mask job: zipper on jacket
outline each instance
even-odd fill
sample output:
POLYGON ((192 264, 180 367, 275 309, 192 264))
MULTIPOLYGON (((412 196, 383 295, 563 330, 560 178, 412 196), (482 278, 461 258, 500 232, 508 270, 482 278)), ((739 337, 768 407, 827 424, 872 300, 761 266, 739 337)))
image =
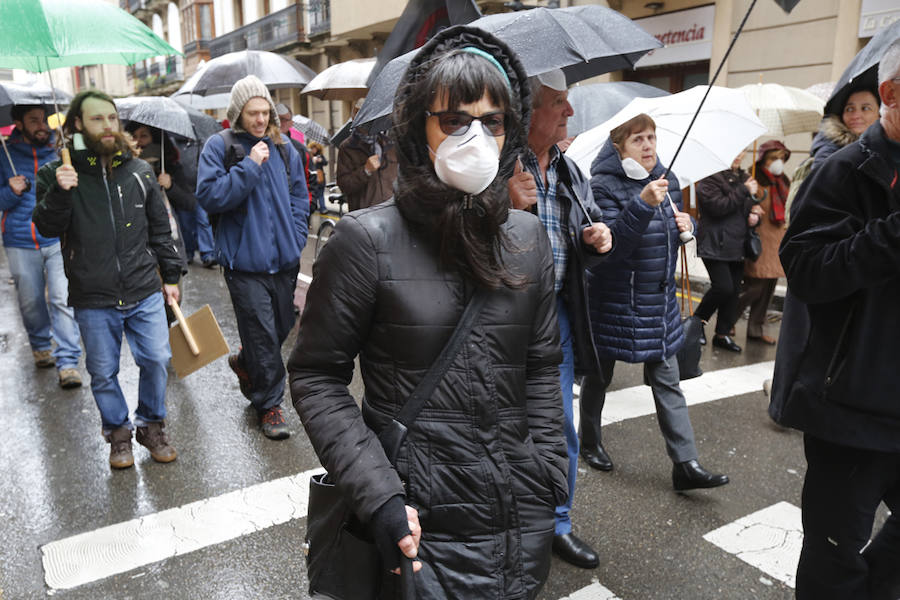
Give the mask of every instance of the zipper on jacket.
MULTIPOLYGON (((112 199, 109 188, 106 167, 101 165, 101 171, 108 202, 108 207, 111 220, 111 225, 114 244, 114 253, 120 292, 122 287, 121 282, 121 278, 122 274, 121 270, 121 266, 118 253, 118 239, 113 208, 112 207, 112 199)), ((119 305, 124 304, 121 298, 116 300, 119 305)), ((120 205, 121 203, 121 195, 120 197, 120 205)))
POLYGON ((856 304, 850 310, 846 320, 842 327, 841 332, 835 345, 835 349, 825 373, 825 386, 828 387, 832 385, 839 374, 842 367, 841 360, 845 355, 843 351, 849 332, 851 323, 855 314, 856 304))

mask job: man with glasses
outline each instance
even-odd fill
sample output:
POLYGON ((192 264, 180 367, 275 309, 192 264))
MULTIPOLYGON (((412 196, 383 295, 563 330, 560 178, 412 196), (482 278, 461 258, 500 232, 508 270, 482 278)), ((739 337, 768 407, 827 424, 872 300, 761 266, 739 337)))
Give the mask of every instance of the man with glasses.
POLYGON ((779 424, 803 431, 807 468, 802 497, 804 538, 796 578, 797 599, 895 599, 900 597, 900 408, 896 370, 900 347, 900 320, 896 317, 900 284, 900 38, 887 49, 879 64, 880 118, 854 142, 834 154, 812 172, 798 192, 780 254, 789 284, 775 369, 770 414, 779 424), (883 501, 891 512, 878 533, 871 539, 876 510, 883 501))
POLYGON ((601 212, 594 202, 589 183, 575 164, 561 153, 557 145, 567 138, 567 120, 574 113, 568 101, 565 77, 561 70, 556 70, 531 78, 533 110, 528 137, 528 146, 508 185, 513 208, 535 212, 541 220, 550 239, 555 265, 558 319, 563 356, 560 373, 565 419, 564 427, 569 459, 569 498, 566 504, 556 508, 556 533, 552 548, 560 558, 578 567, 596 568, 600 558, 591 546, 573 534, 570 511, 573 502, 579 450, 578 437, 573 418, 573 388, 575 375, 598 372, 599 363, 590 330, 583 272, 612 249, 613 241, 608 227, 601 222, 601 212))

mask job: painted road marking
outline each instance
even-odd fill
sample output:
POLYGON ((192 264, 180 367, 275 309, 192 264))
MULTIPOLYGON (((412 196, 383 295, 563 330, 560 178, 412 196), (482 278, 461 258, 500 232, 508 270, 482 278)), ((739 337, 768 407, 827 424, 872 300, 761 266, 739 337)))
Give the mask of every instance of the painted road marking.
MULTIPOLYGON (((68 589, 235 538, 295 519, 305 518, 307 513, 308 478, 322 469, 316 469, 288 477, 247 487, 243 489, 49 543, 41 548, 47 586, 57 589, 68 589)), ((713 401, 762 389, 762 380, 771 377, 774 361, 709 372, 698 378, 681 383, 689 405, 713 401)), ((656 413, 649 387, 641 385, 607 393, 603 422, 607 424, 656 413)), ((598 594, 605 589, 597 583, 575 593, 598 594)), ((608 598, 602 595, 570 596, 574 600, 608 598)), ((577 399, 574 414, 578 418, 577 399)))
POLYGON ((793 588, 803 539, 801 515, 801 509, 787 502, 782 501, 739 519, 704 535, 704 539, 730 553, 774 578, 793 588))
POLYGON ((592 584, 578 590, 567 596, 559 600, 620 600, 619 597, 599 583, 595 579, 592 584))
POLYGON ((52 589, 68 589, 172 557, 184 554, 306 516, 310 475, 325 471, 319 468, 231 492, 49 543, 41 548, 46 583, 52 589))

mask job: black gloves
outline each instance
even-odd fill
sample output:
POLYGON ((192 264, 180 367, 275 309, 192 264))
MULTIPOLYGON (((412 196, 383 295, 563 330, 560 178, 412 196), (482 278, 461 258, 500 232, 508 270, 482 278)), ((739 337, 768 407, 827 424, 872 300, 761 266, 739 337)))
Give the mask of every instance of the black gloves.
POLYGON ((392 497, 379 508, 374 513, 370 524, 372 535, 384 565, 389 571, 400 567, 401 553, 397 543, 404 537, 411 534, 408 523, 404 499, 400 494, 392 497))

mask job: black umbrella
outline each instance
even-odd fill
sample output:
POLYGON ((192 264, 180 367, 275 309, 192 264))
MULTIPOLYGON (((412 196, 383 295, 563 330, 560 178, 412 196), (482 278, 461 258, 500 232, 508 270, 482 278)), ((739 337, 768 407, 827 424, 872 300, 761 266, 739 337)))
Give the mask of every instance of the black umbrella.
POLYGON ((191 76, 174 95, 194 94, 203 96, 230 92, 234 83, 248 75, 256 75, 269 89, 302 88, 316 75, 315 71, 302 63, 290 57, 266 51, 245 50, 226 54, 215 58, 206 63, 204 67, 191 76))
POLYGON ((114 100, 121 120, 135 122, 152 127, 186 138, 204 141, 209 137, 222 129, 221 125, 212 117, 193 108, 175 101, 168 97, 154 96, 146 97, 129 97, 114 100))
POLYGON ((330 143, 336 147, 339 147, 341 143, 345 140, 350 136, 352 123, 352 119, 348 119, 331 138, 330 143))
MULTIPOLYGON (((662 43, 625 16, 611 9, 597 5, 584 5, 559 9, 535 8, 531 10, 491 15, 476 20, 468 24, 493 34, 505 42, 517 54, 529 77, 556 69, 562 69, 569 84, 612 71, 631 68, 648 51, 661 47, 662 43)), ((354 121, 354 127, 392 113, 394 92, 416 50, 392 59, 373 83, 362 107, 354 121)))
POLYGON ((575 136, 596 126, 607 121, 633 100, 638 97, 651 98, 671 95, 667 92, 652 86, 636 82, 620 81, 616 82, 598 83, 572 87, 569 91, 568 99, 573 108, 574 113, 568 122, 568 132, 569 136, 575 136))
POLYGON ((840 115, 851 91, 860 87, 867 87, 877 95, 877 75, 878 65, 884 53, 893 42, 900 38, 900 19, 875 35, 864 48, 860 50, 842 74, 825 106, 825 114, 840 115))
POLYGON ((53 95, 55 90, 56 100, 59 105, 67 105, 71 100, 72 96, 58 88, 51 90, 50 86, 43 83, 34 83, 25 85, 7 81, 8 82, 0 82, 0 126, 5 126, 12 123, 11 109, 15 105, 41 105, 46 107, 48 115, 55 112, 52 108, 54 104, 53 95))

